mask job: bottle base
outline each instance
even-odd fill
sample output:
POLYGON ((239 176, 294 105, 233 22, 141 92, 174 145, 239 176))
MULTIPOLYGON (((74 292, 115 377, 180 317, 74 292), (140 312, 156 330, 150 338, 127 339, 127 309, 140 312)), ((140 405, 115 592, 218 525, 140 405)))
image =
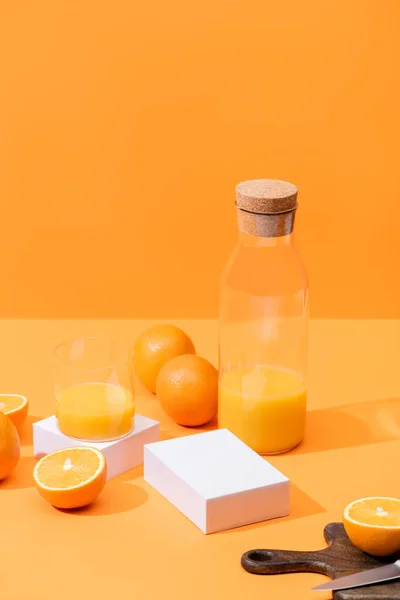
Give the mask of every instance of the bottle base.
POLYGON ((275 451, 260 451, 257 453, 261 456, 271 456, 288 453, 296 448, 301 444, 303 440, 300 440, 300 441, 286 449, 275 451))

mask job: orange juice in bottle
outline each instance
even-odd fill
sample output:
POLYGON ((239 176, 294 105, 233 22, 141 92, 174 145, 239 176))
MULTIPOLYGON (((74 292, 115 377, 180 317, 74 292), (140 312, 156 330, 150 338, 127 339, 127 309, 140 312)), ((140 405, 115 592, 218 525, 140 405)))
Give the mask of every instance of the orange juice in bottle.
POLYGON ((271 454, 285 452, 299 444, 304 436, 306 410, 306 377, 308 326, 308 287, 306 274, 293 244, 294 217, 297 206, 297 189, 293 184, 274 180, 253 180, 237 185, 237 208, 239 231, 239 240, 222 278, 220 307, 218 427, 227 428, 260 454, 271 454))

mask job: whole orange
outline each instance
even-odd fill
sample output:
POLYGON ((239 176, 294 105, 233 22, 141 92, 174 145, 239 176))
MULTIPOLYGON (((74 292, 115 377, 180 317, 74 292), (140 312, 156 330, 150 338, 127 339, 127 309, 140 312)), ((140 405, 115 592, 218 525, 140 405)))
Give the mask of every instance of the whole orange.
POLYGON ((195 348, 192 341, 182 330, 175 326, 171 325, 158 325, 145 330, 138 338, 134 347, 134 360, 135 372, 139 379, 151 392, 155 393, 157 376, 164 365, 173 358, 183 354, 195 354, 195 348))
POLYGON ((199 426, 209 422, 214 418, 217 412, 218 396, 218 373, 214 366, 205 359, 195 355, 184 355, 174 358, 164 365, 159 374, 157 380, 156 393, 161 405, 167 414, 178 424, 186 426, 199 426))
POLYGON ((16 428, 9 418, 1 412, 0 414, 0 480, 9 476, 19 461, 20 453, 20 442, 18 433, 16 428))

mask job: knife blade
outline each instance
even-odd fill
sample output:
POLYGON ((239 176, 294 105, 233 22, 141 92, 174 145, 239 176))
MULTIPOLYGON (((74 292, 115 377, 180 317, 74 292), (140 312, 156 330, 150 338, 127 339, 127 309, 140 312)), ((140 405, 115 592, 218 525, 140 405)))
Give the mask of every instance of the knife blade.
POLYGON ((335 579, 327 583, 312 588, 313 591, 332 590, 338 590, 354 588, 374 584, 381 582, 388 581, 400 578, 400 560, 399 560, 391 564, 371 569, 335 579))

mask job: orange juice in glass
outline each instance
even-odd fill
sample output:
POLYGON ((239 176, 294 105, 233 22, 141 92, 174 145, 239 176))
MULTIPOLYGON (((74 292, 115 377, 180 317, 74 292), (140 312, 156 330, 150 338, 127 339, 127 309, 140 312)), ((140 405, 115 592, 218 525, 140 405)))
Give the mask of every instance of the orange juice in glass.
POLYGON ((55 351, 55 372, 56 416, 59 429, 64 435, 81 440, 99 442, 114 440, 127 435, 133 429, 135 409, 133 394, 133 379, 131 371, 132 365, 128 358, 128 353, 122 352, 114 342, 107 338, 93 337, 91 338, 82 338, 59 345, 55 351))

